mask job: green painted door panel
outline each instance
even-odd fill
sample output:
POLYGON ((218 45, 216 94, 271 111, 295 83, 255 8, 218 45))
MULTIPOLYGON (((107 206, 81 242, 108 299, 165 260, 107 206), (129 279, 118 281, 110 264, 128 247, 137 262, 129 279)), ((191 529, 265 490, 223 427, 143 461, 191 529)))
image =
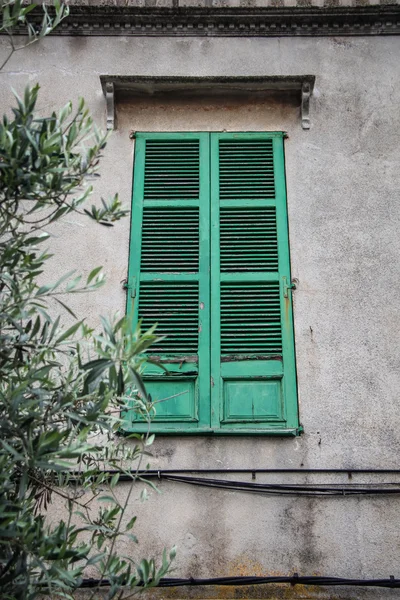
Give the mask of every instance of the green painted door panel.
POLYGON ((244 425, 260 423, 264 423, 268 421, 275 422, 283 422, 283 403, 281 381, 278 379, 264 378, 258 379, 250 377, 246 379, 223 379, 223 385, 222 394, 224 405, 223 403, 221 424, 228 425, 232 423, 244 425))
POLYGON ((170 378, 167 380, 146 378, 146 390, 150 394, 155 405, 155 413, 152 419, 154 423, 173 421, 181 423, 191 422, 198 423, 198 405, 196 377, 186 379, 170 378))

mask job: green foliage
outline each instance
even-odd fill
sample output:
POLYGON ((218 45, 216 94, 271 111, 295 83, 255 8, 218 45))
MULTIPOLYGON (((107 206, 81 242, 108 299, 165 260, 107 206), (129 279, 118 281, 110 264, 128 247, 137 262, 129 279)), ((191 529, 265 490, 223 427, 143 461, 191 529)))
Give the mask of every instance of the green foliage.
POLYGON ((4 67, 15 52, 41 39, 50 33, 69 14, 69 8, 65 4, 61 4, 59 0, 54 0, 51 15, 44 3, 41 8, 42 12, 42 17, 40 22, 35 21, 31 22, 27 16, 38 6, 34 3, 27 4, 21 0, 0 0, 0 13, 1 17, 0 26, 0 34, 7 34, 10 45, 10 51, 6 58, 0 67, 0 70, 4 67), (13 34, 17 29, 19 33, 24 32, 27 37, 27 41, 21 45, 16 45, 13 34))
POLYGON ((20 0, 2 0, 0 5, 1 9, 2 21, 0 27, 0 32, 12 33, 16 26, 25 25, 29 41, 35 41, 47 35, 59 24, 62 19, 69 15, 69 7, 60 3, 59 0, 54 0, 53 4, 54 10, 54 16, 49 14, 48 10, 45 4, 41 5, 43 14, 41 23, 39 27, 29 22, 27 15, 33 11, 37 6, 35 3, 27 4, 20 0))
POLYGON ((146 362, 146 350, 156 339, 154 328, 145 332, 133 327, 126 318, 102 319, 102 331, 95 331, 76 317, 66 303, 66 295, 96 291, 104 282, 100 267, 93 269, 85 280, 69 272, 54 283, 44 283, 46 262, 49 258, 47 227, 72 212, 83 214, 102 224, 111 225, 125 214, 117 197, 103 202, 101 207, 83 208, 93 190, 85 182, 94 176, 106 139, 95 128, 83 100, 74 111, 70 103, 46 119, 34 114, 39 86, 26 90, 23 98, 17 98, 12 120, 4 117, 0 127, 0 588, 4 600, 30 600, 43 595, 69 598, 85 576, 109 580, 108 597, 113 598, 124 589, 153 587, 168 570, 175 551, 165 553, 158 567, 154 560, 122 555, 117 542, 122 537, 137 543, 133 532, 135 517, 126 524, 125 512, 139 477, 130 471, 133 464, 139 471, 152 439, 148 434, 130 439, 115 435, 121 424, 120 413, 133 407, 147 420, 153 408, 140 377, 141 366, 146 362), (115 491, 120 472, 128 474, 132 481, 122 503, 115 491), (55 522, 47 508, 53 500, 64 505, 55 522), (112 478, 103 473, 104 469, 117 470, 112 478), (62 316, 68 319, 69 325, 64 326, 62 316))

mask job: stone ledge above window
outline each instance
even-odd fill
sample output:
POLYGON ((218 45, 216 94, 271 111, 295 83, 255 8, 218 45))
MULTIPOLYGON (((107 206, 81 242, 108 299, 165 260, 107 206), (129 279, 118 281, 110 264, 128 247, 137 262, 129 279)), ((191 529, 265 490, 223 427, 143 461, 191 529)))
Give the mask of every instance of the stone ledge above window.
POLYGON ((103 92, 106 98, 107 114, 107 129, 112 130, 116 129, 115 108, 115 102, 118 95, 130 97, 163 95, 196 96, 213 96, 218 95, 233 96, 255 95, 259 96, 277 95, 281 99, 292 99, 294 95, 299 97, 302 128, 306 130, 310 128, 310 118, 309 114, 310 100, 315 82, 315 75, 281 76, 248 77, 156 77, 134 76, 100 75, 103 92))

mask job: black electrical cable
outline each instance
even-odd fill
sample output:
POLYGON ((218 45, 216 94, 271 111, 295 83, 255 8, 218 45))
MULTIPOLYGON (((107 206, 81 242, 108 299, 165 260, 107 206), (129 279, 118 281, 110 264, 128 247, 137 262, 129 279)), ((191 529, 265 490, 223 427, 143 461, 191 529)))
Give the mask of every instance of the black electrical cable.
POLYGON ((247 491, 272 494, 274 493, 296 495, 328 495, 333 496, 377 494, 400 494, 400 487, 392 488, 363 488, 350 486, 347 484, 341 484, 337 487, 326 486, 304 485, 268 484, 249 482, 222 480, 169 475, 161 474, 160 478, 168 480, 207 487, 221 488, 239 491, 247 491))
MULTIPOLYGON (((208 586, 210 585, 237 586, 267 584, 271 584, 275 583, 282 584, 299 585, 342 586, 373 587, 400 588, 400 579, 396 579, 392 576, 385 579, 352 579, 336 577, 312 576, 299 576, 296 572, 291 576, 249 576, 227 577, 207 578, 203 579, 193 578, 162 578, 156 587, 208 586)), ((89 579, 84 579, 78 588, 108 587, 111 583, 107 580, 89 579)))
MULTIPOLYGON (((222 468, 215 469, 151 469, 144 471, 139 471, 140 476, 145 474, 148 477, 158 477, 159 473, 166 474, 190 474, 194 473, 203 474, 215 473, 222 474, 274 474, 344 474, 348 475, 357 474, 387 474, 400 475, 400 469, 380 469, 368 468, 364 469, 352 468, 276 468, 267 469, 253 468, 238 469, 222 468)), ((113 474, 120 472, 116 470, 107 470, 103 472, 113 474)), ((137 471, 133 470, 130 472, 134 473, 137 471)))
POLYGON ((216 469, 152 469, 141 472, 153 476, 157 476, 159 472, 171 474, 182 474, 199 473, 203 474, 212 473, 226 474, 230 473, 253 474, 277 474, 287 473, 298 474, 302 473, 313 474, 400 474, 400 469, 352 468, 265 468, 243 468, 239 469, 223 468, 216 469))
MULTIPOLYGON (((346 496, 378 494, 383 495, 391 495, 400 494, 400 487, 360 487, 365 484, 353 484, 343 483, 326 485, 288 484, 267 484, 189 476, 185 474, 208 474, 212 473, 235 474, 268 474, 286 473, 297 474, 387 474, 400 475, 400 469, 198 469, 181 469, 173 470, 164 470, 134 471, 122 473, 116 470, 109 470, 102 472, 110 477, 119 472, 119 481, 132 481, 133 476, 137 476, 141 479, 157 479, 215 488, 268 494, 318 496, 346 496)), ((295 572, 292 576, 240 577, 225 577, 200 579, 196 578, 162 578, 156 587, 204 586, 212 585, 239 586, 277 583, 294 585, 347 586, 395 588, 400 588, 400 579, 395 579, 393 575, 385 579, 352 579, 336 577, 312 576, 300 576, 295 572)), ((108 587, 111 583, 107 580, 84 579, 78 588, 108 587)), ((370 486, 400 486, 397 482, 386 482, 377 484, 366 484, 370 486)), ((72 474, 72 479, 78 483, 83 475, 78 472, 72 474)))
MULTIPOLYGON (((302 484, 260 483, 209 478, 181 475, 175 471, 167 470, 159 471, 148 471, 119 473, 119 482, 130 481, 137 475, 141 480, 156 478, 160 480, 172 481, 211 488, 274 495, 317 496, 321 497, 367 495, 400 495, 400 483, 390 482, 375 484, 355 484, 343 483, 326 485, 302 484)), ((80 482, 82 475, 74 472, 70 481, 80 482)), ((110 478, 119 471, 113 470, 102 472, 110 478)))

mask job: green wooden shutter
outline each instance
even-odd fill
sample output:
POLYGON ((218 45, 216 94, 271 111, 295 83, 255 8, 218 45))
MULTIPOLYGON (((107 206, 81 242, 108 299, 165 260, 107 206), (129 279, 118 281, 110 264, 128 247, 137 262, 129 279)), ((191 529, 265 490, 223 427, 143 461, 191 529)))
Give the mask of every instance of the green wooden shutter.
POLYGON ((226 433, 234 432, 277 433, 295 431, 298 426, 291 295, 287 285, 290 281, 290 274, 282 134, 217 134, 211 134, 211 299, 211 323, 212 427, 226 433))
MULTIPOLYGON (((168 368, 170 374, 166 375, 161 369, 150 365, 144 372, 146 387, 156 405, 156 415, 152 424, 152 430, 167 433, 183 431, 194 432, 209 427, 210 416, 209 405, 209 310, 209 151, 207 134, 150 134, 138 133, 136 137, 130 259, 128 313, 133 314, 135 321, 142 318, 142 328, 146 329, 158 321, 157 333, 166 337, 149 349, 149 354, 168 368)), ((147 428, 133 412, 127 416, 126 429, 138 431, 147 428)))
MULTIPOLYGON (((244 134, 184 133, 178 134, 136 134, 134 183, 130 255, 128 312, 146 328, 158 321, 158 332, 166 337, 149 351, 150 355, 162 361, 170 371, 169 377, 156 367, 148 367, 144 374, 147 388, 157 402, 157 413, 151 429, 163 433, 191 433, 212 432, 216 434, 238 433, 289 434, 298 432, 298 421, 290 277, 288 234, 282 134, 264 133, 244 134)), ((126 419, 126 431, 141 431, 147 426, 132 412, 126 419)))

